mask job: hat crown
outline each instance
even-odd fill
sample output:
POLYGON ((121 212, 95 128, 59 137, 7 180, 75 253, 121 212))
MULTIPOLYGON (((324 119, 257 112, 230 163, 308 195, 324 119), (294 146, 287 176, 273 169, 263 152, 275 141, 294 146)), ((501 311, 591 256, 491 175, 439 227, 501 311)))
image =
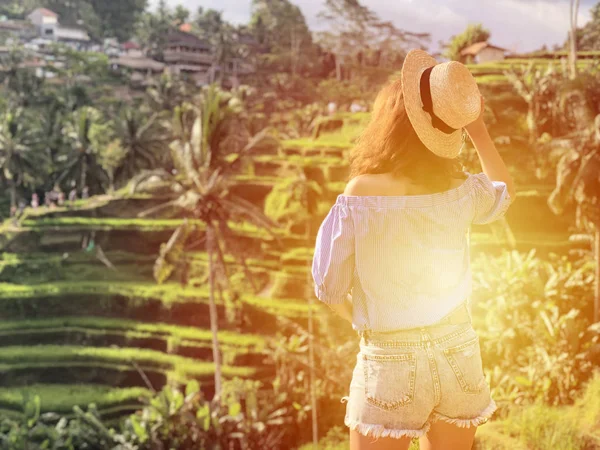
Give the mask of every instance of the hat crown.
POLYGON ((469 70, 464 64, 454 61, 434 65, 432 70, 430 83, 433 108, 436 115, 453 128, 460 129, 477 119, 480 113, 481 103, 479 90, 475 79, 469 70))

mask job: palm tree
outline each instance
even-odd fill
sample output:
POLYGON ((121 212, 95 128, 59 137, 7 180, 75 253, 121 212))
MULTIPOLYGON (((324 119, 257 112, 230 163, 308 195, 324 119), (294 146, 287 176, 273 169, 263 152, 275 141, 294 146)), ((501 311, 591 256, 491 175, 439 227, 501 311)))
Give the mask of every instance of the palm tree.
POLYGON ((176 75, 172 74, 170 70, 166 70, 158 77, 153 77, 146 92, 149 104, 152 110, 156 112, 167 111, 172 112, 176 107, 181 105, 186 97, 186 91, 184 82, 176 75))
POLYGON ((23 184, 33 184, 45 166, 46 161, 43 153, 37 152, 37 141, 34 129, 29 126, 31 118, 25 116, 23 109, 19 108, 13 112, 5 111, 0 117, 0 167, 3 171, 0 175, 9 188, 11 208, 16 207, 16 193, 17 187, 23 184))
POLYGON ((596 261, 596 282, 594 304, 594 322, 600 322, 600 210, 598 206, 600 202, 600 151, 600 115, 593 126, 578 139, 572 141, 573 147, 565 152, 557 164, 556 185, 548 200, 548 205, 555 214, 561 214, 567 206, 574 203, 576 208, 576 226, 594 235, 594 250, 596 261))
POLYGON ((123 153, 123 158, 120 165, 114 171, 114 179, 129 180, 143 169, 153 169, 157 167, 162 158, 161 152, 167 143, 167 132, 159 122, 159 116, 156 112, 148 117, 144 114, 131 108, 126 108, 121 111, 119 119, 115 123, 115 136, 118 140, 123 153))
POLYGON ((184 267, 183 281, 187 281, 187 265, 182 253, 203 243, 208 255, 209 293, 209 310, 212 338, 213 359, 215 366, 215 399, 221 395, 221 362, 218 339, 218 316, 214 298, 215 284, 221 281, 230 289, 229 276, 223 255, 225 251, 233 254, 242 266, 248 280, 253 282, 253 278, 246 264, 239 241, 230 227, 231 222, 248 221, 254 225, 267 231, 281 244, 280 240, 272 231, 278 225, 264 215, 262 210, 246 200, 229 193, 230 175, 236 171, 241 159, 267 138, 265 129, 245 142, 244 147, 232 157, 225 157, 223 143, 231 140, 231 134, 240 131, 226 127, 229 120, 237 114, 225 93, 212 85, 203 90, 195 104, 185 104, 175 110, 173 124, 173 134, 176 138, 170 145, 170 153, 175 170, 173 174, 161 169, 142 173, 132 181, 132 191, 143 181, 155 177, 172 183, 173 188, 167 201, 140 214, 142 216, 151 216, 160 213, 167 216, 185 218, 184 222, 175 231, 167 243, 162 246, 154 268, 155 279, 160 283, 168 279, 177 267, 184 267), (199 223, 205 224, 204 238, 196 241, 190 239, 200 233, 199 223))
POLYGON ((80 190, 89 185, 87 177, 91 177, 95 184, 100 188, 106 183, 108 178, 102 167, 98 164, 93 144, 94 127, 99 127, 102 121, 101 113, 96 109, 89 107, 83 107, 74 112, 63 128, 63 132, 66 140, 72 147, 72 154, 68 161, 67 166, 61 170, 56 183, 60 183, 67 179, 77 179, 80 190))

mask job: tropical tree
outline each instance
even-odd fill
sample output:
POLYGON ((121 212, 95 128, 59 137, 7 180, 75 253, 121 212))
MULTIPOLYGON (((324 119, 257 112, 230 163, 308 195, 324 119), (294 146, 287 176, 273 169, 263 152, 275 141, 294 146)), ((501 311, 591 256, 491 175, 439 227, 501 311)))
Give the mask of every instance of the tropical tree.
POLYGON ((76 182, 80 190, 89 185, 91 180, 95 186, 96 190, 101 190, 107 180, 107 175, 97 160, 97 147, 96 142, 108 133, 107 127, 99 111, 91 107, 83 107, 71 114, 63 129, 66 141, 71 147, 66 166, 59 170, 58 183, 70 180, 76 182))
POLYGON ((556 176, 556 186, 548 200, 549 207, 556 214, 562 214, 569 206, 574 205, 576 214, 576 228, 594 235, 594 252, 596 260, 596 286, 594 302, 594 322, 600 322, 600 210, 598 206, 600 202, 600 147, 600 115, 596 119, 584 133, 570 141, 571 147, 564 150, 557 165, 556 176))
POLYGON ((314 62, 316 54, 311 34, 300 8, 287 0, 252 0, 252 14, 249 26, 249 30, 266 53, 262 64, 271 70, 280 71, 285 70, 295 75, 299 71, 314 62))
POLYGON ((190 11, 182 5, 177 5, 173 14, 173 15, 176 25, 180 25, 186 23, 188 20, 190 16, 190 11))
POLYGON ((222 84, 229 71, 229 63, 234 61, 240 49, 240 47, 235 38, 235 28, 228 22, 223 19, 221 11, 199 7, 197 17, 194 23, 194 32, 202 38, 209 42, 212 49, 213 59, 213 65, 211 69, 211 82, 217 82, 222 84))
POLYGON ((119 117, 114 123, 114 136, 123 152, 121 163, 115 169, 113 175, 115 180, 129 180, 143 169, 153 169, 158 167, 160 162, 164 158, 162 152, 165 148, 168 141, 168 131, 161 125, 157 112, 149 116, 137 109, 123 108, 119 117))
POLYGON ((64 136, 62 130, 66 111, 63 104, 55 98, 50 98, 40 111, 39 127, 40 131, 40 144, 45 151, 50 163, 54 164, 58 155, 64 147, 64 136))
POLYGON ((178 106, 182 104, 187 95, 186 86, 184 82, 180 79, 178 75, 172 73, 167 69, 158 77, 152 78, 146 92, 148 103, 152 111, 158 112, 167 111, 170 113, 178 106))
POLYGON ((21 46, 14 45, 10 47, 8 52, 2 59, 2 64, 4 69, 0 74, 0 80, 4 86, 5 95, 17 106, 27 107, 37 103, 44 84, 43 78, 37 77, 34 71, 23 66, 23 65, 31 55, 21 46))
POLYGON ((530 144, 534 144, 537 140, 539 136, 539 129, 551 118, 551 114, 543 114, 543 112, 552 112, 547 110, 556 91, 557 82, 563 77, 553 64, 549 64, 545 69, 537 65, 532 60, 527 66, 513 67, 503 72, 515 90, 526 102, 528 106, 528 111, 526 121, 529 132, 529 140, 530 144))
MULTIPOLYGON (((598 3, 592 7, 590 11, 591 19, 581 28, 577 30, 577 49, 588 51, 595 50, 600 50, 600 3, 598 3)), ((570 41, 567 41, 566 46, 568 47, 570 41)))
POLYGON ((488 29, 484 28, 482 24, 469 24, 465 31, 457 35, 452 36, 444 52, 444 56, 450 60, 454 60, 464 62, 465 58, 460 53, 466 48, 473 44, 488 40, 490 36, 490 32, 488 29))
MULTIPOLYGON (((415 33, 399 29, 390 22, 381 20, 375 12, 357 0, 325 0, 325 9, 318 14, 319 18, 327 23, 327 31, 318 33, 317 37, 321 46, 335 55, 336 65, 336 76, 337 80, 342 80, 342 66, 347 66, 351 64, 361 67, 365 65, 372 48, 381 49, 387 51, 386 58, 392 59, 392 54, 403 56, 410 47, 421 47, 431 36, 427 33, 415 33)), ((380 59, 381 51, 377 59, 380 59)))
POLYGON ((171 10, 169 9, 165 0, 160 0, 156 12, 144 12, 138 19, 135 29, 135 34, 141 45, 143 50, 148 56, 162 61, 164 58, 164 50, 167 43, 167 38, 169 31, 173 25, 173 16, 171 10))
POLYGON ((0 167, 2 171, 0 176, 9 189, 11 209, 17 206, 17 188, 22 185, 33 185, 38 176, 42 174, 46 161, 43 154, 37 151, 38 140, 34 128, 30 126, 31 118, 26 116, 23 109, 19 108, 12 112, 6 111, 0 116, 0 167))
POLYGON ((95 0, 87 0, 92 7, 99 20, 100 26, 100 33, 102 37, 115 37, 121 42, 125 41, 131 37, 133 27, 140 15, 144 12, 148 5, 148 0, 121 0, 117 1, 95 0))
POLYGON ((272 231, 278 225, 264 215, 261 209, 244 199, 230 193, 231 176, 237 169, 241 160, 254 148, 268 138, 265 130, 248 139, 245 132, 239 137, 246 142, 238 152, 227 154, 226 142, 238 142, 230 135, 240 131, 230 126, 233 117, 241 113, 239 107, 229 95, 212 85, 205 88, 193 104, 186 103, 174 111, 172 134, 175 138, 169 147, 172 160, 175 169, 173 174, 164 170, 148 171, 135 178, 131 187, 134 192, 141 182, 152 178, 162 180, 157 185, 162 187, 165 180, 173 184, 167 201, 140 214, 143 216, 152 216, 160 213, 164 216, 184 217, 185 221, 175 231, 167 243, 162 245, 154 269, 154 277, 160 284, 171 277, 177 267, 183 270, 182 280, 186 284, 189 267, 185 260, 184 252, 203 243, 208 256, 209 293, 209 310, 212 338, 213 359, 215 366, 215 395, 221 395, 221 361, 218 339, 218 317, 214 296, 217 283, 224 283, 227 289, 231 289, 224 253, 232 253, 243 268, 246 278, 252 282, 253 278, 245 262, 243 245, 230 227, 231 222, 247 221, 260 229, 264 229, 279 242, 279 238, 272 231), (201 231, 201 225, 205 229, 202 240, 193 240, 201 231))

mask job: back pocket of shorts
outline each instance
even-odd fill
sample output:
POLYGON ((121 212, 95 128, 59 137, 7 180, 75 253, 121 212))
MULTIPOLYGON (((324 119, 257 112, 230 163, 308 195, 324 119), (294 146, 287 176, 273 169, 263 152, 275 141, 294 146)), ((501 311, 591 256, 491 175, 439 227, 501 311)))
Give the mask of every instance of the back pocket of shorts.
POLYGON ((368 403, 388 411, 397 409, 413 401, 416 375, 416 357, 414 352, 400 354, 384 355, 363 354, 363 362, 365 381, 365 395, 368 403))
POLYGON ((479 343, 479 337, 477 336, 467 341, 450 348, 444 349, 444 354, 448 362, 452 368, 464 393, 479 393, 484 389, 485 383, 485 377, 483 372, 481 354, 479 343))

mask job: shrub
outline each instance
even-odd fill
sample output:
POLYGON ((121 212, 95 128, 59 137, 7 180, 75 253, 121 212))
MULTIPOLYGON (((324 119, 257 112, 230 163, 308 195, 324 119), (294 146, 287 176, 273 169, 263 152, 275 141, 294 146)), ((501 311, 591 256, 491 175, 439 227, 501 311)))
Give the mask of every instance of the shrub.
POLYGON ((593 265, 584 261, 572 263, 564 256, 550 255, 548 260, 538 259, 533 249, 526 256, 512 250, 496 258, 482 256, 474 265, 474 300, 473 305, 474 325, 481 337, 483 358, 490 377, 494 395, 502 402, 521 404, 532 403, 537 400, 554 405, 571 403, 582 383, 589 378, 596 359, 594 349, 598 342, 598 326, 592 325, 590 306, 593 302, 593 265))

